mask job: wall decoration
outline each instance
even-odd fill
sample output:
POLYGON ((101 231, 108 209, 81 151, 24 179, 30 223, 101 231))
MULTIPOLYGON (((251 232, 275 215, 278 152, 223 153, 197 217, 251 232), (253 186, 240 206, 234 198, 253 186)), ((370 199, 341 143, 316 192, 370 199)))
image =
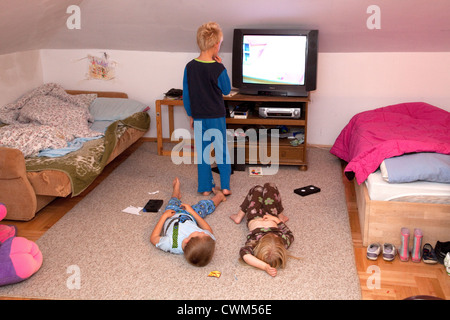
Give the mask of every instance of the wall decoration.
POLYGON ((115 61, 110 60, 106 52, 101 56, 99 57, 88 55, 89 67, 87 76, 89 80, 95 79, 98 80, 111 80, 115 78, 115 68, 117 64, 115 61))

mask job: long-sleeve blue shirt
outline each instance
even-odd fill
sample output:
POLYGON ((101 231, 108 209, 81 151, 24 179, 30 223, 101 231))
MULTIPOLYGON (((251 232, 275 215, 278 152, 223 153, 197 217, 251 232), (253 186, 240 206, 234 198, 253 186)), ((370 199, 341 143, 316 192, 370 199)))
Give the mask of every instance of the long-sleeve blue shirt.
POLYGON ((203 118, 215 118, 224 117, 226 114, 225 106, 223 98, 223 94, 229 94, 231 87, 230 80, 226 69, 223 64, 213 61, 202 61, 195 58, 187 64, 184 71, 183 88, 183 103, 188 115, 198 119, 203 118))

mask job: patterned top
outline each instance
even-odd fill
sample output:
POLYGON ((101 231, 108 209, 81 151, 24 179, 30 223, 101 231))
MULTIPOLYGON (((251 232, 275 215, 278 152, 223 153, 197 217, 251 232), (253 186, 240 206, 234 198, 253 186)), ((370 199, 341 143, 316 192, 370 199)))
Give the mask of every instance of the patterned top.
POLYGON ((253 255, 253 251, 259 240, 265 235, 269 233, 273 233, 282 239, 283 242, 286 249, 288 249, 294 240, 293 234, 289 228, 281 221, 276 228, 257 228, 248 233, 246 242, 244 246, 240 250, 240 255, 242 259, 244 255, 249 254, 253 255))

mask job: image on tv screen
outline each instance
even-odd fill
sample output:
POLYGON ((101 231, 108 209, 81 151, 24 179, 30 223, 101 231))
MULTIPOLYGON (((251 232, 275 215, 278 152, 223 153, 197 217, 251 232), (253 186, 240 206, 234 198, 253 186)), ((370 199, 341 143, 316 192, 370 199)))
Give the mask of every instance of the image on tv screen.
POLYGON ((243 46, 243 65, 242 67, 244 83, 290 85, 304 85, 305 77, 305 65, 307 37, 299 35, 244 35, 243 46))

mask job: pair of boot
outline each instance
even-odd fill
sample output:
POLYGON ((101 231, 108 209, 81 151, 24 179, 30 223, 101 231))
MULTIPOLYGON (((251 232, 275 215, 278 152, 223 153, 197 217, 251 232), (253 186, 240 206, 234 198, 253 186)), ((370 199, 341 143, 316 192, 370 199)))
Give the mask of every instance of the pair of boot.
POLYGON ((408 228, 401 228, 401 244, 398 253, 401 261, 409 261, 409 256, 411 253, 411 258, 413 262, 420 262, 422 258, 422 251, 421 253, 423 235, 422 230, 418 228, 414 229, 413 240, 413 246, 411 252, 409 251, 410 231, 408 228))

